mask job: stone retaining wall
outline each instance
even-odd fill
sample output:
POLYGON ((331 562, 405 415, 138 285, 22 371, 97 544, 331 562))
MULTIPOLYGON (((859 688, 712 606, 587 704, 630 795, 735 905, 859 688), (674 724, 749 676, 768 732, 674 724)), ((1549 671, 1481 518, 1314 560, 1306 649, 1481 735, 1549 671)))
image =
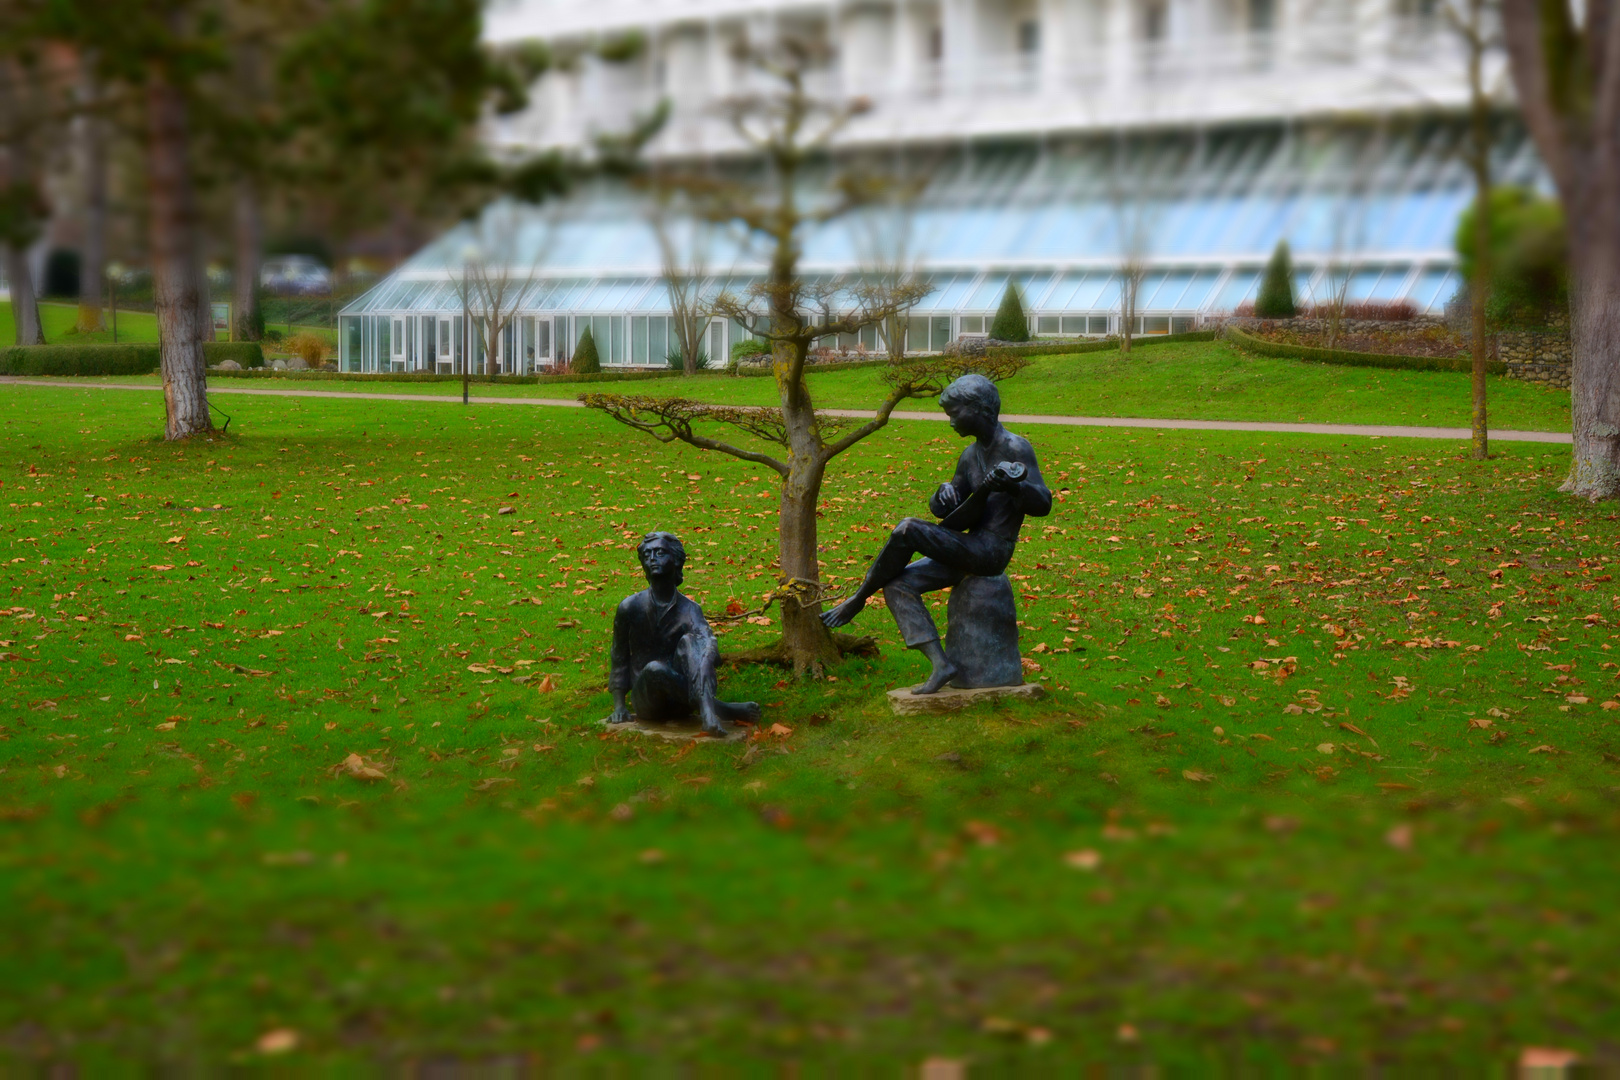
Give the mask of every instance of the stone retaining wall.
POLYGON ((1550 386, 1568 389, 1571 384, 1572 356, 1572 343, 1566 333, 1517 331, 1499 333, 1494 340, 1495 356, 1507 365, 1508 377, 1550 386))

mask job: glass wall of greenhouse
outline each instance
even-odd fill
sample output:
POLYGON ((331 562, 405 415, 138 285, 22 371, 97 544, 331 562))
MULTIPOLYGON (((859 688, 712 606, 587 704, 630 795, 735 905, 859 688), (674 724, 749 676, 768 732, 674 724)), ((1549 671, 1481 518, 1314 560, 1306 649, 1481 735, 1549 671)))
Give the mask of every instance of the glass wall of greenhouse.
MULTIPOLYGON (((1349 303, 1405 303, 1419 313, 1438 313, 1459 288, 1452 232, 1472 193, 1460 150, 1465 130, 1456 119, 1310 129, 1273 125, 1107 139, 1048 140, 905 154, 900 168, 928 176, 921 195, 908 204, 861 212, 804 234, 801 267, 808 279, 853 281, 872 270, 873 236, 907 237, 881 259, 910 266, 933 287, 906 320, 906 351, 935 353, 960 336, 984 335, 1010 283, 1018 289, 1034 336, 1093 337, 1121 332, 1121 265, 1141 265, 1133 332, 1152 336, 1194 329, 1252 302, 1265 262, 1280 239, 1293 250, 1297 297, 1303 305, 1341 292, 1349 303)), ((679 350, 657 237, 637 196, 624 186, 602 183, 540 209, 502 203, 440 237, 340 313, 341 367, 356 372, 491 370, 513 374, 550 370, 570 359, 588 329, 605 368, 664 367, 679 350)), ((764 270, 757 250, 720 228, 705 234, 699 296, 744 295, 764 270)), ((1505 183, 1544 185, 1543 173, 1524 134, 1510 129, 1497 139, 1496 175, 1505 183)), ((749 330, 718 317, 704 327, 705 360, 721 365, 749 330)), ((874 327, 822 345, 839 352, 886 352, 874 327)))

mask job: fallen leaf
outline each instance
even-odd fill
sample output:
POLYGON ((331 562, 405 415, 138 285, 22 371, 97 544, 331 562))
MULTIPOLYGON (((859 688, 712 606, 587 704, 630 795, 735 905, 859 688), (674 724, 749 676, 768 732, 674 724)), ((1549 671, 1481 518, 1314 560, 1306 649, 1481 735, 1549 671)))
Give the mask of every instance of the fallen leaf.
POLYGON ((167 721, 155 725, 155 730, 160 731, 172 731, 177 727, 176 722, 172 721, 167 721))
POLYGON ((277 1028, 266 1032, 257 1039, 255 1045, 258 1052, 268 1055, 276 1055, 289 1052, 297 1048, 300 1042, 299 1032, 289 1028, 277 1028))
POLYGON ((1413 827, 1410 823, 1400 823, 1390 828, 1386 833, 1384 838, 1386 843, 1391 847, 1401 851, 1409 851, 1412 846, 1414 832, 1413 827))
POLYGON ((1475 717, 1470 719, 1468 725, 1470 729, 1488 729, 1494 726, 1494 722, 1488 718, 1475 717))
POLYGON ((1325 742, 1316 746, 1317 751, 1321 753, 1330 755, 1335 752, 1335 745, 1330 742, 1325 742))
POLYGON ((992 824, 975 820, 971 820, 964 823, 963 830, 972 840, 982 846, 996 846, 1003 838, 1003 832, 992 824))
POLYGON ((358 754, 350 753, 338 766, 334 767, 334 773, 340 772, 353 778, 369 782, 386 779, 386 775, 376 764, 365 759, 358 754))
POLYGON ((1528 752, 1531 754, 1543 753, 1550 754, 1556 754, 1558 751, 1550 745, 1544 744, 1533 748, 1528 752))
POLYGON ((488 777, 473 785, 472 790, 478 792, 485 792, 504 784, 510 784, 515 782, 513 779, 504 777, 488 777))
POLYGON ((1182 772, 1183 777, 1189 781, 1203 783, 1214 781, 1215 775, 1208 773, 1189 769, 1182 772))
POLYGON ((556 684, 551 674, 547 673, 536 685, 537 692, 552 692, 556 690, 556 684))
POLYGON ((793 729, 780 723, 773 723, 767 733, 774 736, 785 738, 793 733, 793 729))
POLYGON ((1070 867, 1078 870, 1093 871, 1100 867, 1101 859, 1100 853, 1093 849, 1082 849, 1064 854, 1063 861, 1070 867))

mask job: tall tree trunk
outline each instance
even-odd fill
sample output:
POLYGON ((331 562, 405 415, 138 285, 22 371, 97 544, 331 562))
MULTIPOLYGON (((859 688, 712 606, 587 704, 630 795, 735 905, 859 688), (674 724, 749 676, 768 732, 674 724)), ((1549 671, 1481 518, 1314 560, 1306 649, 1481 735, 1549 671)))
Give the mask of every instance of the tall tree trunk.
POLYGON ((166 439, 176 440, 213 430, 207 401, 206 370, 202 344, 206 337, 201 317, 206 296, 197 243, 197 210, 190 171, 187 104, 181 91, 160 66, 151 67, 146 89, 151 263, 166 407, 166 439))
POLYGON ((15 327, 16 344, 20 346, 45 344, 36 296, 28 263, 26 249, 11 244, 0 244, 4 254, 6 276, 10 286, 10 299, 15 327))
MULTIPOLYGON (((105 122, 94 110, 80 117, 79 130, 83 176, 83 238, 80 268, 80 291, 77 322, 77 329, 83 333, 104 331, 106 327, 103 312, 107 243, 106 239, 108 212, 106 139, 105 122)), ((93 74, 88 73, 88 65, 81 92, 82 100, 95 107, 97 90, 93 74)))
POLYGON ((232 335, 238 341, 259 341, 262 336, 262 323, 259 313, 259 277, 262 260, 263 238, 262 216, 256 184, 251 177, 241 176, 235 184, 232 335))
MULTIPOLYGON (((0 197, 12 197, 16 203, 15 213, 22 215, 21 219, 4 221, 9 232, 0 235, 0 250, 3 254, 10 295, 17 345, 45 344, 27 249, 37 235, 37 214, 27 208, 38 201, 34 196, 22 197, 29 183, 22 151, 0 142, 0 197)), ((13 71, 0 71, 0 95, 9 95, 13 71)), ((0 105, 10 104, 6 97, 0 97, 0 105)))
POLYGON ((1471 455, 1474 460, 1486 460, 1488 456, 1486 299, 1493 272, 1491 258, 1491 174, 1490 170, 1491 122, 1489 103, 1483 79, 1483 64, 1486 45, 1484 20, 1486 0, 1468 0, 1469 21, 1467 25, 1468 69, 1471 99, 1470 162, 1476 186, 1474 244, 1475 250, 1474 281, 1470 283, 1471 321, 1472 390, 1471 455))
MULTIPOLYGON (((1574 455, 1570 474, 1560 489, 1591 500, 1620 497, 1620 252, 1615 249, 1616 236, 1608 229, 1595 236, 1572 235, 1572 339, 1574 355, 1572 375, 1572 426, 1574 455)), ((1578 206, 1570 209, 1572 222, 1578 213, 1578 206)))
POLYGON ((1476 179, 1474 280, 1470 282, 1472 425, 1471 457, 1475 460, 1486 460, 1488 455, 1487 390, 1487 371, 1488 349, 1486 319, 1486 302, 1491 279, 1490 244, 1491 240, 1490 189, 1488 154, 1488 143, 1478 143, 1476 134, 1474 169, 1476 179))

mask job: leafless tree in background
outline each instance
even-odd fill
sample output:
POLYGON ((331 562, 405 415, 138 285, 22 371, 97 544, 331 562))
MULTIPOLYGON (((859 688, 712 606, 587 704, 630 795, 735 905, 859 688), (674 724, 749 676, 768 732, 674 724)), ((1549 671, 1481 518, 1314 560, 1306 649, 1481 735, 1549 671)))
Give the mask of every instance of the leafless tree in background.
POLYGON ((96 74, 93 57, 86 57, 81 65, 77 102, 80 112, 75 122, 82 184, 83 240, 81 248, 79 303, 76 329, 82 333, 97 332, 106 329, 103 303, 106 285, 108 218, 108 123, 102 115, 102 83, 96 74))
POLYGON ((498 374, 499 347, 504 331, 510 325, 533 288, 549 248, 551 222, 537 214, 524 214, 514 203, 504 201, 488 207, 474 223, 467 248, 460 254, 465 260, 466 303, 484 340, 486 375, 498 374))
POLYGON ((1130 354, 1136 326, 1140 289, 1149 265, 1153 229, 1157 213, 1155 194, 1148 171, 1127 160, 1128 150, 1125 140, 1121 138, 1115 141, 1106 171, 1108 201, 1112 209, 1120 286, 1120 341, 1122 354, 1130 354))
POLYGON ((1485 82, 1485 64, 1490 55, 1501 47, 1499 0, 1450 0, 1444 7, 1445 17, 1466 50, 1470 95, 1469 139, 1464 155, 1475 180, 1473 280, 1469 282, 1471 333, 1471 455, 1476 461, 1488 458, 1487 378, 1488 346, 1486 307, 1493 270, 1491 259, 1491 154, 1493 146, 1493 96, 1485 82))
POLYGON ((706 330, 711 313, 702 294, 702 287, 708 276, 708 261, 712 225, 694 212, 681 191, 655 183, 651 187, 654 195, 652 225, 659 244, 663 272, 670 304, 673 335, 677 341, 684 372, 689 375, 697 371, 704 357, 706 330))

